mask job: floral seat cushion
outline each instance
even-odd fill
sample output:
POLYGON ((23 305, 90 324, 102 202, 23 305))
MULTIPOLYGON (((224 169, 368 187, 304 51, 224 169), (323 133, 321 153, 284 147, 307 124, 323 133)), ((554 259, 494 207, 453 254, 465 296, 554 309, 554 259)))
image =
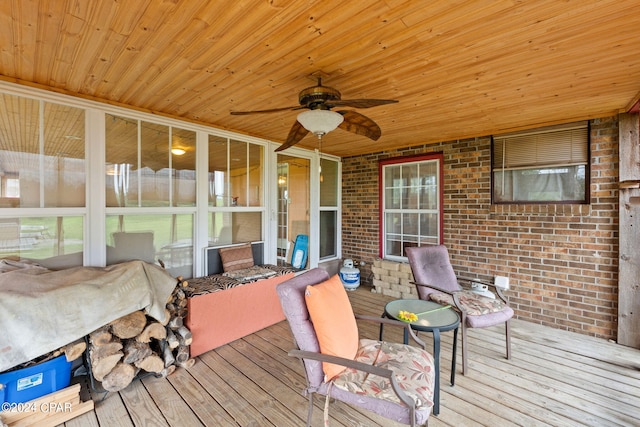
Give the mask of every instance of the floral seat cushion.
MULTIPOLYGON (((461 306, 469 316, 474 316, 500 312, 506 309, 506 304, 499 299, 489 298, 467 290, 457 292, 461 306)), ((429 295, 431 301, 444 305, 450 305, 455 306, 452 296, 446 293, 436 292, 429 295)))
MULTIPOLYGON (((402 344, 365 339, 361 339, 359 348, 354 360, 394 371, 398 385, 405 393, 415 401, 417 410, 431 408, 433 404, 433 395, 435 376, 433 356, 420 348, 402 344)), ((344 390, 397 403, 402 403, 394 392, 388 379, 350 368, 348 368, 333 379, 333 385, 344 390)))

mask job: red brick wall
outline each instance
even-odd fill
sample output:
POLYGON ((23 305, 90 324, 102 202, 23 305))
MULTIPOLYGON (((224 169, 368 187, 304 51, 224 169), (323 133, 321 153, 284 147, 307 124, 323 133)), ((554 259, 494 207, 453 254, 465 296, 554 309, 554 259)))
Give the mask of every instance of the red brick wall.
POLYGON ((371 263, 379 257, 378 160, 394 157, 439 152, 444 153, 444 242, 448 246, 454 267, 461 275, 474 276, 490 279, 495 275, 509 276, 511 284, 508 296, 518 318, 558 328, 615 340, 617 325, 618 220, 618 123, 615 117, 591 121, 591 204, 584 205, 491 205, 490 137, 446 142, 343 159, 343 257, 366 261, 361 277, 364 283, 371 283, 371 263))

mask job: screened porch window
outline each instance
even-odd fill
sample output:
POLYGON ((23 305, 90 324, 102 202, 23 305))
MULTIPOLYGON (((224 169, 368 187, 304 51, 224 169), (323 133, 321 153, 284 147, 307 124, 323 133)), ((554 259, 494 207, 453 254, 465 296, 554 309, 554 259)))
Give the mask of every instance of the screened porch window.
POLYGON ((493 137, 492 150, 492 195, 494 203, 588 203, 589 173, 589 131, 588 122, 581 122, 493 137))
POLYGON ((260 145, 213 135, 208 135, 209 150, 208 174, 209 204, 208 238, 209 245, 215 246, 247 242, 263 241, 264 190, 264 147, 260 145))

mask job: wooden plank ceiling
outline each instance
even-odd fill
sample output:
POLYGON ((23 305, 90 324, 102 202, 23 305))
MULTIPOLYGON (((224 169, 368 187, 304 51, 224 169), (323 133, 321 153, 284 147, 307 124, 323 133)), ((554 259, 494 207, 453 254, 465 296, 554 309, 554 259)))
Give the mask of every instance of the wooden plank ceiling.
MULTIPOLYGON (((399 103, 358 110, 379 124, 383 135, 377 142, 337 129, 324 137, 321 150, 341 157, 610 115, 630 109, 640 98, 640 0, 510 1, 467 0, 455 1, 372 0, 366 1, 258 0, 147 0, 127 1, 105 0, 0 1, 0 79, 207 124, 283 143, 299 111, 243 116, 230 116, 231 110, 250 110, 297 106, 299 91, 316 83, 309 76, 322 72, 324 84, 340 90, 344 99, 370 98, 397 99, 399 103)), ((312 149, 318 146, 317 139, 309 134, 298 145, 312 149)))

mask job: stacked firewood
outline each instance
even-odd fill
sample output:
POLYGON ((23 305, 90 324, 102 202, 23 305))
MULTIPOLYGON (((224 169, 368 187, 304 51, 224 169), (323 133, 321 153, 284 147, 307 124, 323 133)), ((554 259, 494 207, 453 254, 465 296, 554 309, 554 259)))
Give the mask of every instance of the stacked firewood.
POLYGON ((189 368, 196 362, 190 357, 189 346, 192 341, 191 333, 183 323, 187 310, 187 303, 185 292, 188 283, 178 277, 178 283, 167 302, 166 322, 160 322, 148 316, 142 311, 133 312, 106 325, 89 334, 88 360, 94 379, 102 383, 102 387, 107 391, 119 391, 128 386, 142 371, 165 377, 174 372, 177 366, 189 368))
POLYGON ((167 329, 167 346, 171 351, 167 352, 165 347, 165 361, 170 358, 172 354, 175 358, 175 364, 180 367, 189 368, 195 363, 195 359, 190 358, 190 354, 189 347, 192 341, 192 334, 184 324, 184 320, 187 316, 187 298, 186 293, 194 290, 188 286, 188 282, 179 276, 177 285, 167 303, 167 308, 170 318, 167 329))

